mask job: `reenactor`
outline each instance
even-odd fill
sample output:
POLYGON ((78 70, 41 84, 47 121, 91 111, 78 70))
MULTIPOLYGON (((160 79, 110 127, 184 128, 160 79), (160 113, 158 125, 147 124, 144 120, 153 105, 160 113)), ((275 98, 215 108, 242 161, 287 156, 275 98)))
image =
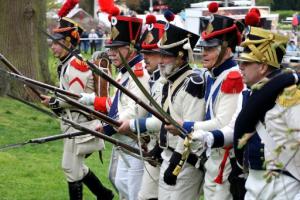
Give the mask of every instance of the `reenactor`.
POLYGON ((244 199, 295 199, 296 196, 300 189, 300 183, 299 153, 294 147, 297 142, 299 146, 299 138, 300 134, 299 130, 300 92, 296 85, 299 84, 299 75, 292 71, 282 71, 280 64, 285 53, 285 48, 288 41, 287 37, 272 32, 258 27, 249 27, 246 35, 246 39, 241 45, 244 49, 242 54, 238 58, 245 83, 252 89, 246 96, 247 100, 243 108, 236 121, 234 140, 235 153, 241 166, 248 169, 249 172, 245 186, 247 191, 244 199))
MULTIPOLYGON (((154 100, 160 105, 161 99, 162 84, 160 81, 160 71, 158 65, 161 59, 159 49, 157 45, 158 40, 163 36, 165 22, 161 21, 157 21, 155 15, 148 15, 146 18, 147 29, 146 29, 141 37, 141 53, 143 53, 146 65, 145 67, 150 75, 149 84, 150 89, 150 93, 154 100)), ((123 132, 130 130, 134 132, 138 132, 138 131, 142 134, 149 134, 150 138, 150 142, 147 145, 147 149, 152 155, 158 148, 158 154, 160 154, 162 150, 159 147, 158 141, 159 135, 159 131, 161 127, 161 121, 160 121, 149 113, 149 117, 145 118, 134 119, 128 120, 124 120, 118 131, 123 132)), ((160 168, 158 165, 152 165, 145 161, 145 166, 142 184, 138 196, 139 200, 158 199, 158 190, 159 186, 158 184, 160 168)), ((154 157, 160 157, 160 155, 155 154, 154 157)))
MULTIPOLYGON (((229 17, 214 14, 206 18, 202 18, 201 23, 202 38, 198 46, 203 48, 203 67, 207 69, 205 73, 205 81, 206 85, 205 92, 205 116, 204 120, 191 121, 186 118, 180 122, 185 129, 189 132, 193 132, 193 140, 197 143, 203 143, 207 148, 206 152, 208 159, 205 163, 204 198, 209 200, 226 199, 233 199, 233 194, 230 193, 231 186, 228 180, 229 175, 235 167, 231 167, 230 161, 232 156, 232 152, 233 132, 234 122, 238 112, 241 107, 242 94, 241 93, 244 87, 242 80, 242 76, 236 63, 233 58, 233 54, 237 45, 241 42, 241 35, 244 28, 243 24, 229 17)), ((209 5, 209 11, 216 11, 218 6, 216 2, 209 5)), ((175 132, 174 127, 167 127, 170 131, 175 132)))
MULTIPOLYGON (((111 23, 111 39, 105 46, 109 49, 108 54, 112 64, 118 69, 118 73, 116 80, 129 91, 139 97, 142 101, 147 102, 146 98, 130 76, 126 68, 123 64, 121 54, 126 61, 136 76, 146 89, 149 90, 149 75, 145 68, 144 58, 137 50, 142 27, 142 19, 132 17, 122 16, 115 12, 109 16, 111 23)), ((116 148, 118 155, 118 163, 117 163, 115 180, 114 184, 119 192, 119 196, 128 200, 136 200, 141 186, 144 165, 142 161, 116 148)), ((131 119, 145 117, 147 113, 143 108, 139 106, 130 98, 119 90, 116 90, 108 115, 110 117, 121 121, 131 119)), ((107 135, 115 137, 123 142, 138 148, 137 141, 119 132, 111 126, 105 124, 99 128, 107 135)), ((80 101, 86 104, 94 105, 95 109, 103 107, 106 102, 102 97, 86 94, 82 94, 82 98, 80 101)))
MULTIPOLYGON (((104 187, 100 181, 95 175, 84 163, 86 156, 96 151, 98 151, 104 148, 104 141, 91 135, 85 135, 64 139, 64 145, 62 162, 62 166, 68 182, 69 190, 69 195, 71 200, 81 200, 83 184, 85 184, 98 199, 113 199, 113 195, 112 191, 104 187)), ((75 49, 80 40, 80 35, 83 30, 76 22, 64 17, 60 21, 60 26, 53 30, 55 40, 51 46, 54 56, 60 60, 60 62, 57 68, 60 84, 60 88, 70 92, 78 94, 83 93, 95 93, 95 83, 93 75, 86 64, 73 56, 73 55, 61 47, 58 43, 59 42, 71 49, 75 49)), ((88 126, 92 129, 96 129, 100 125, 100 121, 96 120, 90 121, 85 113, 78 109, 71 107, 64 102, 54 97, 45 96, 43 95, 44 100, 41 102, 48 106, 59 115, 81 124, 81 125, 88 126)), ((61 122, 61 128, 64 133, 71 133, 76 131, 75 129, 61 122)))
MULTIPOLYGON (((164 85, 162 91, 162 106, 167 113, 175 120, 202 120, 204 116, 204 83, 202 74, 194 70, 190 67, 189 62, 193 62, 193 49, 199 38, 199 36, 169 23, 165 24, 165 33, 159 41, 158 45, 161 56, 159 67, 164 85)), ((198 169, 199 164, 197 154, 202 145, 195 147, 195 151, 191 153, 188 152, 190 148, 189 143, 189 137, 183 138, 172 134, 164 129, 164 123, 160 133, 160 146, 164 147, 162 154, 163 161, 161 167, 159 182, 159 188, 158 199, 163 200, 193 200, 199 198, 204 176, 204 172, 198 169), (190 154, 187 158, 184 155, 190 154)))

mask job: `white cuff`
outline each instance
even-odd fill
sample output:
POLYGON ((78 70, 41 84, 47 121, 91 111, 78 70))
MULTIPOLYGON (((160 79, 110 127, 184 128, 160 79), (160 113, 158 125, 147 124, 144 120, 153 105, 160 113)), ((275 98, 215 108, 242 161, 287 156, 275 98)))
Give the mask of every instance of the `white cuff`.
POLYGON ((131 119, 129 124, 130 126, 130 130, 134 132, 136 132, 135 121, 135 119, 131 119))

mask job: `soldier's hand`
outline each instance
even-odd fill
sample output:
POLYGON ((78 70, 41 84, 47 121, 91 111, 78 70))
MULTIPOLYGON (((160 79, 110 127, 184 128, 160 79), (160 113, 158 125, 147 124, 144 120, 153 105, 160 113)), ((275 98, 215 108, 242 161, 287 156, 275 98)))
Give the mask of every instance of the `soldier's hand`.
POLYGON ((81 93, 81 95, 80 93, 81 97, 78 101, 82 104, 86 105, 90 106, 88 105, 93 105, 96 97, 95 93, 81 93))
POLYGON ((179 153, 175 151, 174 151, 169 161, 169 165, 167 169, 165 170, 163 178, 164 182, 169 185, 176 185, 178 174, 181 171, 176 172, 175 168, 177 167, 182 157, 183 156, 179 153))
MULTIPOLYGON (((165 129, 171 133, 171 134, 175 136, 180 135, 180 131, 174 126, 170 124, 169 125, 165 125, 165 129)), ((180 126, 184 125, 183 124, 183 122, 181 121, 177 121, 180 126)))
POLYGON ((101 133, 105 132, 104 131, 103 127, 104 126, 100 125, 98 127, 97 126, 95 130, 101 133))
POLYGON ((158 161, 156 162, 151 162, 150 160, 149 164, 150 164, 155 167, 156 167, 159 162, 160 165, 163 161, 162 157, 161 156, 162 151, 163 153, 163 149, 159 146, 158 142, 154 147, 149 153, 149 154, 153 160, 158 161))
POLYGON ((43 100, 41 102, 42 104, 48 107, 49 107, 49 104, 51 97, 46 95, 40 94, 42 95, 40 95, 43 100))
POLYGON ((120 133, 125 133, 130 131, 130 120, 123 120, 119 121, 121 124, 121 126, 119 127, 117 131, 120 133))
POLYGON ((192 134, 192 140, 195 141, 199 141, 206 144, 209 143, 211 146, 214 141, 214 138, 211 132, 199 130, 196 131, 195 130, 192 134))

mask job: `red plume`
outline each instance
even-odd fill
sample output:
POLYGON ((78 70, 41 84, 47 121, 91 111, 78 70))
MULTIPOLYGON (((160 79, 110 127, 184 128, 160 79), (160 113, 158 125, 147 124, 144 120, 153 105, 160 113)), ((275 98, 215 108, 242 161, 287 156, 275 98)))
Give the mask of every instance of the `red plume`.
POLYGON ((116 6, 115 6, 111 8, 109 12, 109 16, 108 17, 109 21, 111 21, 111 17, 114 16, 120 15, 120 9, 116 6))
POLYGON ((104 12, 109 13, 110 11, 114 6, 114 1, 112 0, 98 0, 98 4, 100 9, 100 11, 104 12))
POLYGON ((252 8, 248 11, 251 12, 255 12, 260 18, 261 16, 260 12, 258 8, 252 8))
POLYGON ((67 15, 76 5, 77 3, 78 5, 79 0, 67 0, 63 5, 59 11, 58 12, 58 16, 62 18, 63 17, 67 15))
POLYGON ((217 2, 210 2, 212 3, 208 4, 208 9, 210 13, 216 13, 218 11, 219 5, 217 2))
POLYGON ((146 24, 151 24, 156 23, 156 17, 153 15, 150 14, 146 16, 146 24))
POLYGON ((260 20, 260 16, 256 13, 258 12, 252 11, 254 12, 249 12, 245 17, 245 24, 249 26, 259 26, 260 20))

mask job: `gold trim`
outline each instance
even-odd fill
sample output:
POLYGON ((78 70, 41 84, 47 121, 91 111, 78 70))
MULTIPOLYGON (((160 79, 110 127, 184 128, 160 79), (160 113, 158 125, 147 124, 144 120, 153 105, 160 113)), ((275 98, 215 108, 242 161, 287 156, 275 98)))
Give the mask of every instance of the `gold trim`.
POLYGON ((257 36, 261 38, 262 39, 252 40, 248 38, 240 45, 243 47, 247 47, 249 48, 251 52, 247 53, 242 53, 240 57, 241 57, 240 60, 246 60, 250 62, 257 62, 267 64, 272 66, 278 68, 280 67, 280 63, 278 63, 277 55, 276 52, 276 48, 281 48, 284 52, 285 50, 285 46, 288 41, 288 38, 284 36, 274 33, 271 32, 271 31, 255 27, 250 27, 250 31, 247 37, 252 36, 257 36))

